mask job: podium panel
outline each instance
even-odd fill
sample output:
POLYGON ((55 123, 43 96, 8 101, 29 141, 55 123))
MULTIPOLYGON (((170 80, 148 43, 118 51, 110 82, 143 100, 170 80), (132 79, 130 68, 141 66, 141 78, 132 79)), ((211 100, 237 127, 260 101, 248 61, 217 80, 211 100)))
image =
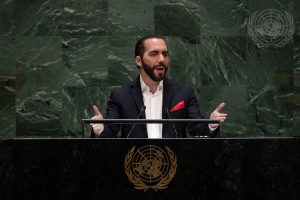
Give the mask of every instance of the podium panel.
POLYGON ((293 199, 299 199, 299 177, 300 161, 299 148, 300 144, 299 139, 293 138, 236 139, 217 138, 219 139, 71 139, 26 139, 0 140, 0 199, 4 200, 9 199, 35 200, 40 199, 85 199, 89 200, 116 199, 250 199, 274 200, 293 199))

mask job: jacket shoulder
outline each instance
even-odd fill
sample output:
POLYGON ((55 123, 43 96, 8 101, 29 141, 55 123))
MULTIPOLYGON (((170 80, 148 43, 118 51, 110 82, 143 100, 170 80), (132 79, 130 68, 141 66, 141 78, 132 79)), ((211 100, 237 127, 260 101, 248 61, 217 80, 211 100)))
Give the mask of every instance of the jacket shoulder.
POLYGON ((125 85, 113 88, 112 91, 112 95, 118 95, 116 96, 123 95, 121 96, 126 95, 130 92, 130 90, 131 86, 128 84, 126 85, 125 85))
POLYGON ((169 79, 167 80, 169 84, 173 86, 175 89, 180 90, 192 91, 192 88, 186 84, 172 79, 169 79))

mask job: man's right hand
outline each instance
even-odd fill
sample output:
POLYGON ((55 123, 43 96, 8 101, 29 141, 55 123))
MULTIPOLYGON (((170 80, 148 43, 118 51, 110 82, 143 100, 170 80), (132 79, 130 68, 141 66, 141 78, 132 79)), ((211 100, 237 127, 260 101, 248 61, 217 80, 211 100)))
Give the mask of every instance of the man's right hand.
MULTIPOLYGON (((93 131, 96 136, 101 136, 99 135, 103 132, 104 126, 103 124, 98 124, 99 123, 95 124, 91 124, 91 125, 93 129, 93 131)), ((95 115, 90 119, 95 120, 99 120, 103 119, 103 117, 99 110, 97 106, 94 105, 93 108, 95 115)))

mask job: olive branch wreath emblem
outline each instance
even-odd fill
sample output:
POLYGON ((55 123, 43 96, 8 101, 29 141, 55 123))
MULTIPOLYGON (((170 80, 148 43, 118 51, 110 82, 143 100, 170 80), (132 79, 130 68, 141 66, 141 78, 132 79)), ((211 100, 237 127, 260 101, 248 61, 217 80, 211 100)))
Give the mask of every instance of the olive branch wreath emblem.
POLYGON ((293 17, 287 12, 274 9, 267 9, 259 12, 257 11, 250 16, 247 21, 247 33, 250 38, 259 48, 264 47, 271 47, 269 46, 278 47, 282 47, 288 43, 292 38, 295 31, 294 22, 293 17), (261 27, 267 28, 266 25, 267 24, 274 26, 278 26, 280 29, 277 36, 273 38, 267 37, 265 32, 261 32, 261 27))
POLYGON ((148 185, 142 180, 132 172, 131 165, 132 160, 135 153, 135 146, 126 154, 124 164, 125 172, 130 182, 134 184, 135 186, 134 188, 138 190, 142 190, 145 192, 150 188, 157 192, 159 190, 166 189, 171 181, 174 177, 176 173, 177 167, 177 159, 173 152, 169 147, 165 146, 170 162, 170 167, 168 172, 165 176, 161 178, 157 184, 153 185, 148 185))

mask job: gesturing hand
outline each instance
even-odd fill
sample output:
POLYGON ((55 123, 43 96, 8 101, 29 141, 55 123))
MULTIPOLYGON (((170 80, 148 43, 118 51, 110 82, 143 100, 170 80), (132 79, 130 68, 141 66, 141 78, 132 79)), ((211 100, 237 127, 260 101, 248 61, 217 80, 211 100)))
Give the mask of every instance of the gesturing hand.
POLYGON ((93 108, 95 115, 90 119, 103 119, 103 117, 98 108, 95 104, 93 107, 93 108))
MULTIPOLYGON (((226 119, 227 115, 227 113, 222 113, 220 112, 221 110, 225 105, 225 103, 222 103, 211 113, 210 118, 210 119, 219 120, 221 121, 222 124, 226 119)), ((210 127, 214 129, 218 127, 218 124, 210 124, 210 127)))
MULTIPOLYGON (((104 128, 103 124, 91 124, 93 128, 93 130, 95 134, 95 135, 99 136, 102 132, 104 128)), ((98 120, 103 119, 103 117, 99 110, 97 106, 94 105, 93 108, 95 115, 90 119, 94 120, 98 120)))

